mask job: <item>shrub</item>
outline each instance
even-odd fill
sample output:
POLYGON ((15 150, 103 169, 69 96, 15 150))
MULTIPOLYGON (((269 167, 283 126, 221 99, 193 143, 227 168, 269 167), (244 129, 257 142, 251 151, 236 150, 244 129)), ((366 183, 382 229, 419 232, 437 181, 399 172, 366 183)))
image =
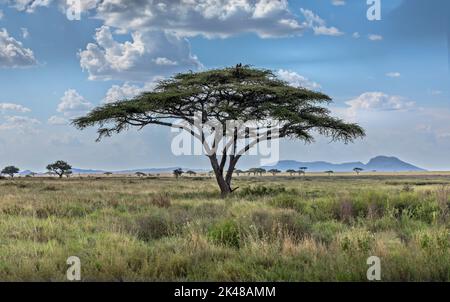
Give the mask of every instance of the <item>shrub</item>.
POLYGON ((450 215, 450 190, 449 188, 445 186, 441 186, 436 192, 436 198, 440 213, 440 217, 439 217, 441 222, 444 223, 447 221, 450 215))
POLYGON ((168 194, 159 194, 157 195, 152 197, 151 200, 151 204, 156 206, 160 208, 169 208, 171 205, 171 200, 168 194))
POLYGON ((244 189, 240 192, 241 196, 271 196, 279 194, 284 193, 286 192, 286 188, 282 186, 269 187, 258 185, 259 186, 248 187, 242 188, 244 189))
POLYGON ((338 241, 343 251, 350 252, 358 251, 366 253, 370 251, 375 241, 375 236, 367 230, 356 229, 344 235, 340 236, 338 241))
POLYGON ((239 248, 241 244, 241 235, 239 225, 235 221, 227 219, 215 224, 210 228, 208 232, 208 236, 213 242, 227 246, 237 248, 239 248))
POLYGON ((309 217, 297 213, 291 210, 289 211, 285 210, 273 213, 262 210, 259 210, 252 213, 251 218, 251 225, 256 229, 258 237, 263 239, 274 240, 280 239, 280 237, 288 236, 293 239, 300 240, 310 233, 311 229, 311 223, 309 217))
POLYGON ((344 225, 338 222, 334 221, 328 221, 324 222, 319 222, 312 225, 311 235, 313 239, 317 241, 325 244, 328 245, 335 239, 337 235, 345 229, 344 225))
POLYGON ((136 221, 135 230, 138 239, 148 242, 154 239, 159 239, 166 236, 170 235, 170 224, 168 216, 164 215, 161 213, 155 213, 148 216, 138 218, 136 221))

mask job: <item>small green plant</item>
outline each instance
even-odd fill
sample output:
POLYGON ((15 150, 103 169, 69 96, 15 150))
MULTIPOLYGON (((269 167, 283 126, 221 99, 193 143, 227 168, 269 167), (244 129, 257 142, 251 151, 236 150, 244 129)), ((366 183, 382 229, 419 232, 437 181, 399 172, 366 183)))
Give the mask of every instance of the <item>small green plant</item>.
POLYGON ((241 247, 241 234, 239 226, 234 220, 227 219, 219 222, 211 227, 208 232, 208 236, 213 242, 227 246, 237 248, 241 247))

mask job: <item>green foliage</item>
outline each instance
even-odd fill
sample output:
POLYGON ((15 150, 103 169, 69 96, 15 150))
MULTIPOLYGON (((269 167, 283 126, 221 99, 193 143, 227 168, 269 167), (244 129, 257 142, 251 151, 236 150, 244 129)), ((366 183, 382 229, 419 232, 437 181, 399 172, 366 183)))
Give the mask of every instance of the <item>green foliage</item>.
POLYGON ((19 173, 19 168, 18 168, 14 166, 8 166, 4 168, 0 173, 3 174, 9 175, 10 177, 14 177, 15 174, 19 173))
POLYGON ((208 237, 216 243, 225 245, 230 247, 239 248, 241 244, 241 234, 239 226, 234 220, 227 219, 222 221, 221 221, 211 227, 208 232, 208 237))
POLYGON ((258 185, 256 186, 244 187, 240 193, 241 196, 251 196, 255 197, 269 196, 279 194, 285 192, 286 192, 286 188, 281 186, 276 186, 270 187, 258 185))
POLYGON ((54 163, 47 165, 47 167, 46 167, 48 171, 57 175, 61 178, 62 178, 65 174, 67 177, 72 174, 72 166, 67 163, 67 162, 60 160, 59 160, 54 163))

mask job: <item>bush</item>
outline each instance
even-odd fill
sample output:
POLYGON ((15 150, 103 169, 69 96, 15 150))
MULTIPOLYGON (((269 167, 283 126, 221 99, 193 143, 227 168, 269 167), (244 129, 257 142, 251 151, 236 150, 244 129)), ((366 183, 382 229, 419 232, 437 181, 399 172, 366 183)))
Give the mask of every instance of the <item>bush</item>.
POLYGON ((157 195, 152 197, 151 202, 151 204, 156 206, 160 208, 169 208, 171 205, 171 200, 168 194, 159 194, 157 195))
POLYGON ((168 216, 161 213, 155 213, 148 216, 137 218, 135 226, 135 231, 137 236, 140 240, 148 242, 154 239, 159 239, 166 236, 170 235, 170 224, 168 216))
POLYGON ((357 229, 339 237, 340 246, 343 250, 347 252, 351 252, 358 251, 366 253, 370 251, 375 241, 375 236, 371 232, 364 230, 357 229))
POLYGON ((279 194, 284 193, 286 192, 286 188, 282 186, 271 187, 267 187, 259 185, 258 186, 250 187, 245 187, 240 193, 240 195, 245 197, 248 196, 259 196, 257 197, 264 196, 271 196, 279 194))
POLYGON ((327 221, 325 222, 320 222, 316 223, 312 226, 312 230, 311 232, 312 238, 319 242, 329 245, 336 237, 337 235, 345 229, 344 225, 338 222, 332 221, 327 221))
POLYGON ((211 227, 208 232, 208 236, 213 242, 227 246, 237 248, 239 248, 241 244, 241 235, 239 225, 235 221, 231 220, 224 220, 216 224, 211 227))
POLYGON ((251 220, 251 224, 256 230, 259 238, 271 240, 276 240, 286 235, 293 239, 300 240, 310 233, 311 229, 311 223, 309 217, 301 215, 293 211, 289 211, 285 210, 273 213, 262 210, 257 211, 252 213, 251 220))

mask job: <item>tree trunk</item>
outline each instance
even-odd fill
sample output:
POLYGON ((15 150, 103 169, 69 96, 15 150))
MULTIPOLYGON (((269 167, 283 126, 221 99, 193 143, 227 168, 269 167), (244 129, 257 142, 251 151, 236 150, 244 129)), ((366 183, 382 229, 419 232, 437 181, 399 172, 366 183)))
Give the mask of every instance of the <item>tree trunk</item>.
POLYGON ((226 181, 223 175, 223 169, 222 171, 215 155, 209 156, 209 158, 214 172, 215 174, 216 180, 218 184, 221 191, 221 195, 223 199, 224 198, 228 196, 232 191, 230 185, 226 181))

